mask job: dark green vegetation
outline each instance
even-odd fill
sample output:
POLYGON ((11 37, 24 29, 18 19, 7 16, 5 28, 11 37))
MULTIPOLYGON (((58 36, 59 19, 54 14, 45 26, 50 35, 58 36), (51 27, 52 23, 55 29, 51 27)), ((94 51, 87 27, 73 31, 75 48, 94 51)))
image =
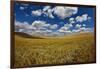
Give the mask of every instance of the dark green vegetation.
POLYGON ((50 64, 66 64, 83 63, 88 63, 95 62, 95 48, 94 37, 93 33, 81 33, 72 35, 68 35, 64 37, 60 38, 49 38, 39 39, 35 39, 37 38, 32 36, 31 35, 32 39, 26 37, 26 36, 26 34, 20 34, 25 36, 25 37, 21 36, 17 32, 17 34, 15 34, 15 67, 20 67, 33 65, 50 64))
POLYGON ((25 38, 37 39, 44 39, 42 37, 32 36, 28 34, 20 32, 15 32, 15 35, 25 38))

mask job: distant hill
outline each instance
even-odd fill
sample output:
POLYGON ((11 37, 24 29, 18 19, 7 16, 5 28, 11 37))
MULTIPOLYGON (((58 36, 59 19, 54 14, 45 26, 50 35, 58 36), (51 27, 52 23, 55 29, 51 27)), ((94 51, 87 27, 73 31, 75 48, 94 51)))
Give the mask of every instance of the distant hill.
POLYGON ((15 35, 20 37, 27 38, 39 39, 42 39, 42 37, 33 36, 26 33, 20 32, 15 32, 15 35))

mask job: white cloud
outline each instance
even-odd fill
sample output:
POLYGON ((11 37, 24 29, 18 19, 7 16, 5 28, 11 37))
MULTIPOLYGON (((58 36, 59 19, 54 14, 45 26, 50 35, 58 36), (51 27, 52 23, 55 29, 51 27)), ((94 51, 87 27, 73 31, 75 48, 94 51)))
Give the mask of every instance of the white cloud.
POLYGON ((62 27, 57 31, 62 32, 68 32, 68 29, 70 29, 66 27, 62 27))
POLYGON ((46 6, 41 10, 42 9, 36 10, 34 11, 33 9, 32 14, 37 16, 41 16, 41 14, 44 14, 44 16, 47 16, 51 18, 55 18, 54 17, 52 13, 54 11, 49 7, 51 6, 46 6))
POLYGON ((76 22, 83 22, 83 18, 81 16, 77 16, 76 18, 76 22))
POLYGON ((45 6, 43 9, 44 12, 48 10, 49 8, 50 10, 50 6, 45 6))
POLYGON ((93 32, 93 29, 91 28, 82 27, 78 30, 80 30, 80 32, 93 32))
POLYGON ((20 10, 24 10, 24 6, 23 8, 21 5, 20 10))
POLYGON ((73 27, 73 25, 71 24, 69 24, 69 27, 73 27))
POLYGON ((56 15, 62 19, 66 19, 64 18, 69 17, 77 13, 78 9, 77 7, 68 7, 60 6, 56 6, 53 10, 55 15, 56 15))
POLYGON ((62 32, 64 32, 69 29, 66 27, 62 27, 57 31, 62 32))
POLYGON ((74 26, 71 24, 66 23, 66 24, 57 31, 62 32, 71 32, 69 29, 74 26))
POLYGON ((74 27, 72 26, 74 25, 70 24, 67 23, 63 26, 69 28, 74 27))
POLYGON ((32 26, 37 28, 38 29, 42 29, 50 26, 50 24, 48 24, 44 21, 36 20, 38 21, 34 21, 32 24, 32 26))
POLYGON ((72 32, 74 33, 78 33, 81 32, 79 33, 88 32, 93 32, 93 29, 91 28, 81 27, 77 29, 73 29, 72 32))
POLYGON ((74 21, 74 18, 70 18, 69 21, 74 21))
POLYGON ((88 18, 88 14, 84 14, 82 15, 83 21, 86 21, 88 18))
POLYGON ((65 33, 63 32, 67 33, 71 33, 71 32, 70 28, 74 26, 71 24, 66 23, 65 25, 58 30, 58 32, 62 32, 65 33))
POLYGON ((57 29, 58 25, 56 24, 52 25, 48 28, 53 29, 57 29))
POLYGON ((61 33, 67 33, 65 34, 69 33, 72 33, 70 29, 69 31, 67 27, 62 27, 57 31, 61 33))
POLYGON ((73 29, 71 32, 70 28, 73 27, 72 24, 66 24, 58 30, 57 31, 53 31, 53 29, 55 29, 59 26, 57 24, 51 25, 47 23, 44 21, 36 20, 38 21, 34 21, 31 26, 29 23, 25 22, 20 22, 16 21, 15 24, 15 31, 18 32, 23 32, 31 35, 42 36, 63 36, 71 33, 84 32, 92 32, 93 30, 94 29, 83 27, 82 28, 80 24, 75 25, 77 26, 77 29, 73 29), (49 28, 52 27, 51 29, 49 28))
POLYGON ((48 15, 50 18, 54 18, 53 13, 52 15, 53 10, 52 9, 48 9, 48 15))
POLYGON ((35 28, 28 24, 30 23, 26 22, 21 22, 15 21, 15 28, 18 29, 37 29, 35 28))
POLYGON ((80 30, 78 29, 73 29, 72 32, 75 33, 80 32, 80 30))
POLYGON ((52 32, 52 30, 50 30, 46 29, 45 32, 52 32))
POLYGON ((44 14, 44 16, 47 16, 51 18, 55 18, 54 17, 55 14, 56 15, 62 19, 66 19, 64 18, 69 17, 77 13, 78 9, 77 7, 69 7, 61 6, 57 6, 53 8, 50 7, 50 6, 46 6, 42 9, 40 10, 36 10, 34 11, 33 9, 32 14, 34 15, 41 16, 41 14, 44 14), (52 14, 54 13, 54 15, 52 14))
POLYGON ((47 29, 37 29, 32 32, 32 35, 40 36, 44 37, 42 36, 52 36, 53 33, 55 33, 51 30, 46 28, 47 29))
POLYGON ((88 17, 88 20, 92 19, 90 18, 92 17, 88 17))
POLYGON ((89 14, 83 14, 82 16, 78 16, 74 19, 76 19, 76 22, 81 22, 86 21, 91 19, 92 18, 87 15, 89 14))
POLYGON ((19 29, 19 32, 23 32, 24 29, 19 29))
POLYGON ((93 32, 93 29, 89 28, 82 27, 79 29, 72 30, 73 33, 82 33, 89 32, 93 32))
POLYGON ((25 27, 29 24, 26 22, 22 23, 17 21, 15 21, 15 28, 18 29, 26 29, 28 27, 25 27))
POLYGON ((74 21, 69 22, 72 24, 76 22, 74 21))
POLYGON ((56 24, 50 25, 52 24, 47 23, 44 21, 36 20, 38 21, 34 21, 32 24, 32 26, 38 29, 49 29, 54 30, 52 29, 57 29, 58 25, 56 24))
POLYGON ((15 32, 23 32, 28 34, 32 34, 32 30, 33 31, 37 29, 31 25, 30 26, 28 22, 23 22, 15 21, 15 32))
POLYGON ((37 33, 38 34, 42 33, 41 34, 45 32, 49 32, 53 31, 46 28, 47 27, 51 26, 49 25, 51 24, 47 24, 45 21, 41 21, 37 20, 39 21, 35 21, 31 24, 33 25, 29 25, 29 23, 25 22, 21 22, 15 21, 15 32, 23 32, 31 35, 35 33, 36 34, 37 33))
POLYGON ((32 15, 41 16, 42 12, 40 9, 39 10, 35 10, 35 12, 33 9, 32 14, 32 15))
POLYGON ((75 26, 76 28, 80 28, 81 26, 81 24, 76 24, 75 26))
POLYGON ((52 30, 45 29, 43 30, 36 30, 32 32, 35 33, 40 33, 44 34, 50 32, 52 32, 52 30))
POLYGON ((87 25, 85 24, 81 25, 85 27, 87 25))
POLYGON ((72 24, 75 23, 75 19, 73 18, 69 18, 69 22, 72 24))
POLYGON ((43 13, 47 16, 51 18, 54 18, 53 13, 52 15, 53 11, 50 6, 45 6, 43 9, 43 13))

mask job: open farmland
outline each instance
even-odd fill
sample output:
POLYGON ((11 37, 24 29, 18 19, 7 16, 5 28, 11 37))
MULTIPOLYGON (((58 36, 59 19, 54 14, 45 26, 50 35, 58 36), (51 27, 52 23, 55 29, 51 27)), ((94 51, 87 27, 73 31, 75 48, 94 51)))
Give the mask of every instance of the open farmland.
POLYGON ((48 38, 44 38, 46 37, 38 39, 34 38, 27 38, 20 36, 16 34, 15 35, 15 67, 31 66, 32 65, 43 65, 48 64, 46 65, 55 64, 69 64, 82 63, 86 63, 95 62, 95 48, 94 37, 93 33, 81 33, 77 34, 69 35, 63 37, 57 38, 52 38, 54 37, 48 38))

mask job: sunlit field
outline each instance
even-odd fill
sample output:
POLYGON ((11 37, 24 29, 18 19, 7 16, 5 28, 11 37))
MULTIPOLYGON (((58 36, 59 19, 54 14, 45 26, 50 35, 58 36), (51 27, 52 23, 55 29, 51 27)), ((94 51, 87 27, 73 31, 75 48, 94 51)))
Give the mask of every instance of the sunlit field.
POLYGON ((85 63, 90 63, 95 62, 95 44, 94 37, 93 33, 79 33, 77 34, 67 35, 63 37, 57 37, 59 38, 55 37, 57 38, 52 37, 48 38, 49 37, 23 37, 17 34, 15 34, 15 67, 31 66, 31 65, 35 66, 36 65, 42 65, 59 64, 68 64, 85 63))

